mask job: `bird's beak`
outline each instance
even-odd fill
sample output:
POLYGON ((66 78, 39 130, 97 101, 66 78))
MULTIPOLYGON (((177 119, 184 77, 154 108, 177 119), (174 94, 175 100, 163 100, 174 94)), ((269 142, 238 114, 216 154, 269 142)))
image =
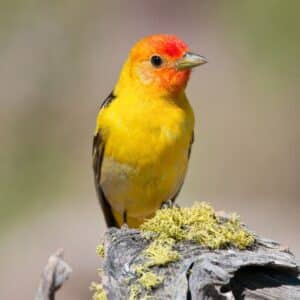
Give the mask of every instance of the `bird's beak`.
POLYGON ((186 52, 183 57, 177 60, 176 62, 176 66, 177 70, 179 70, 190 69, 203 64, 207 63, 207 59, 204 57, 190 52, 186 52))

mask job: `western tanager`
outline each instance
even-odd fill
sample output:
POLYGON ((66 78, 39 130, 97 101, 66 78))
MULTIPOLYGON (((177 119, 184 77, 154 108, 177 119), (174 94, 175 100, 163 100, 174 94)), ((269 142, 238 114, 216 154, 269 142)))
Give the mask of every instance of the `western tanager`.
POLYGON ((138 227, 144 219, 150 217, 166 202, 172 203, 180 191, 186 172, 193 139, 194 119, 193 111, 185 94, 185 90, 192 68, 205 63, 206 59, 199 55, 189 52, 187 45, 176 36, 160 34, 144 38, 134 45, 122 69, 119 80, 112 92, 102 103, 97 119, 93 145, 93 166, 96 187, 107 225, 120 227, 123 223, 127 223, 129 227, 138 227))

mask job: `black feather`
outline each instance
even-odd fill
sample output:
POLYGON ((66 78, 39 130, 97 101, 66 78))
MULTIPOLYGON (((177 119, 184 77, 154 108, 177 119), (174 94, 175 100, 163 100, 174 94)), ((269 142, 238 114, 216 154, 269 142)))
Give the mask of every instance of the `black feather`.
MULTIPOLYGON (((94 180, 98 198, 105 218, 105 221, 108 227, 113 227, 117 225, 112 213, 111 207, 105 196, 102 188, 100 183, 101 175, 101 170, 104 152, 105 145, 101 135, 101 130, 94 135, 93 141, 93 149, 92 154, 93 158, 93 162, 94 180)), ((109 104, 113 101, 115 97, 112 91, 109 96, 104 100, 100 107, 100 110, 104 109, 109 106, 109 104)))

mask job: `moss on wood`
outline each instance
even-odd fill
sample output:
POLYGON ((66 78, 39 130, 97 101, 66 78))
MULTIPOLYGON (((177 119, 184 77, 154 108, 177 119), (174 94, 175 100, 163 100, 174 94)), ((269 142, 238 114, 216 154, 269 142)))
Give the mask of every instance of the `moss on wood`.
POLYGON ((198 243, 211 249, 220 249, 228 247, 235 247, 239 249, 245 249, 251 246, 256 241, 253 235, 243 227, 238 217, 234 214, 228 219, 224 220, 216 215, 215 211, 211 206, 206 203, 198 203, 189 208, 180 208, 176 207, 158 210, 153 218, 150 219, 140 226, 143 232, 152 232, 158 235, 157 239, 164 240, 173 239, 175 242, 180 241, 193 241, 198 243))

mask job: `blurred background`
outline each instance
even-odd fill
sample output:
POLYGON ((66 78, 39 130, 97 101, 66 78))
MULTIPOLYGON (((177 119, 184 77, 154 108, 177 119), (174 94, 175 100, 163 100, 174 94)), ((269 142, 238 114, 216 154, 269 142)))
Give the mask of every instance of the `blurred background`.
POLYGON ((0 14, 0 113, 1 159, 0 180, 0 299, 33 299, 41 271, 50 253, 60 247, 65 248, 65 258, 75 270, 71 279, 58 294, 58 299, 90 299, 89 284, 96 279, 99 260, 94 251, 105 229, 94 190, 91 163, 91 145, 96 115, 101 102, 113 88, 122 65, 132 44, 145 35, 156 33, 173 33, 185 40, 192 50, 208 57, 210 63, 194 71, 187 91, 196 115, 196 138, 192 153, 188 176, 179 198, 179 205, 190 205, 196 201, 208 201, 218 209, 237 212, 250 227, 261 234, 280 241, 300 257, 299 230, 300 220, 300 177, 299 173, 300 131, 300 88, 300 40, 299 1, 266 0, 182 1, 132 1, 71 0, 67 1, 2 0, 0 14))

